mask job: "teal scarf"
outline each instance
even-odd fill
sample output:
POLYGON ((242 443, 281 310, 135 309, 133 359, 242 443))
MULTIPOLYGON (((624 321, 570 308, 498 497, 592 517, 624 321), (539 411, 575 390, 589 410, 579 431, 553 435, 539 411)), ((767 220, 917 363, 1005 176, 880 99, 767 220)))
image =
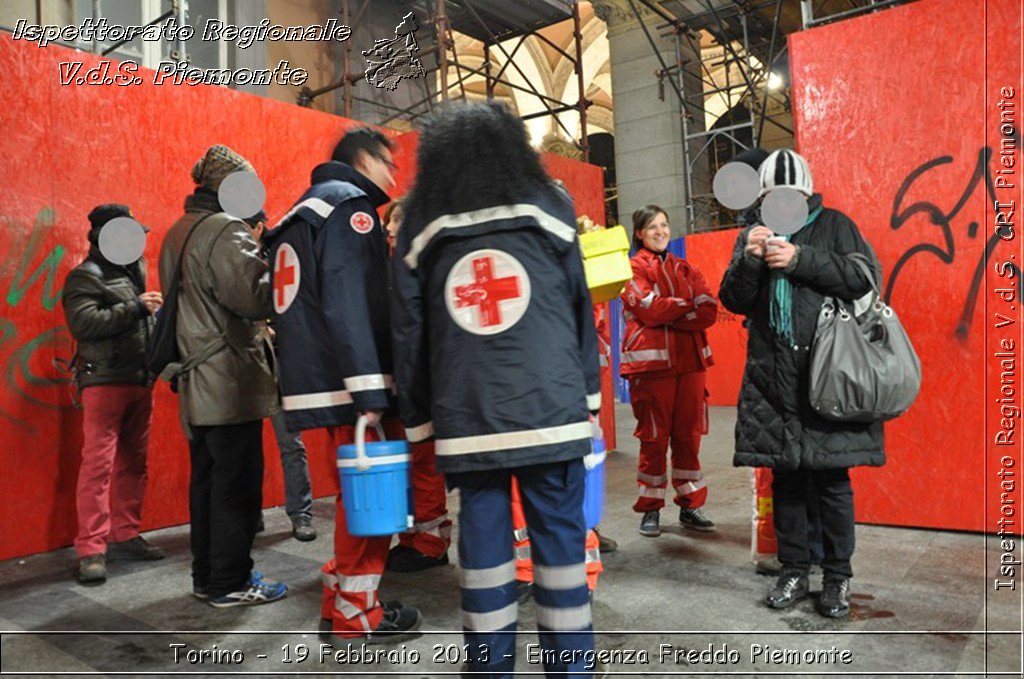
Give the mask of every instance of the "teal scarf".
MULTIPOLYGON (((794 341, 792 318, 792 285, 787 274, 779 269, 772 269, 771 274, 771 284, 772 296, 770 302, 770 326, 777 335, 783 338, 787 345, 793 345, 794 341)), ((823 208, 820 206, 808 215, 803 228, 813 223, 823 208)), ((782 236, 788 243, 792 235, 786 235, 782 236)))

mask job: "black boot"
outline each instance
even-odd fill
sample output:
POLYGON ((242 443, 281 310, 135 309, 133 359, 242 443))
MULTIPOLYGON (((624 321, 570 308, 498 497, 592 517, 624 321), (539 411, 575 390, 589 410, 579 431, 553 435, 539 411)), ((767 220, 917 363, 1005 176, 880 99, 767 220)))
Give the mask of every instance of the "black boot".
POLYGON ((774 609, 782 609, 790 607, 807 597, 809 593, 808 581, 806 575, 800 575, 784 574, 779 577, 775 585, 770 589, 765 598, 766 605, 774 609))
POLYGON ((849 580, 844 578, 839 580, 826 580, 823 584, 823 591, 817 603, 817 611, 823 616, 831 618, 843 618, 848 616, 850 612, 849 599, 849 580))

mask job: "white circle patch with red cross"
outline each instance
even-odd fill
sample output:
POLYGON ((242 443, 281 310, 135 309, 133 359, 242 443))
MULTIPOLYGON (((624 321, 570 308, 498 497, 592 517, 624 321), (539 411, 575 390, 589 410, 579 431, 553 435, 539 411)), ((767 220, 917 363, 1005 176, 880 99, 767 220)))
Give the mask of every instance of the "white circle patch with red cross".
POLYGON ((273 297, 274 309, 277 314, 282 314, 290 307, 296 296, 300 285, 301 271, 299 260, 292 246, 286 243, 280 246, 275 255, 273 273, 273 297))
POLYGON ((445 300, 448 312, 459 327, 469 332, 480 335, 494 335, 505 331, 517 323, 524 314, 529 304, 531 292, 530 279, 525 269, 517 259, 505 252, 493 249, 481 249, 468 254, 459 259, 449 272, 445 284, 445 300))
POLYGON ((366 234, 370 232, 374 226, 374 221, 371 215, 363 211, 356 211, 350 218, 350 225, 357 233, 366 234))

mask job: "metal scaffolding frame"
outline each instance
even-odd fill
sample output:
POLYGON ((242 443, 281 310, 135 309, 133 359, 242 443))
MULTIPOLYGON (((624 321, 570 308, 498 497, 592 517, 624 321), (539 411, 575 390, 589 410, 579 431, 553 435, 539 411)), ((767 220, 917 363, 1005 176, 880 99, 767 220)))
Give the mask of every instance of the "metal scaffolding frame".
MULTIPOLYGON (((708 13, 682 20, 652 0, 627 0, 662 68, 657 74, 660 80, 668 80, 680 102, 685 186, 685 210, 688 233, 735 226, 735 218, 730 211, 726 221, 719 219, 712 226, 711 217, 721 209, 712 193, 698 192, 695 186, 698 164, 708 158, 709 166, 718 142, 725 140, 735 150, 749 148, 740 131, 749 130, 752 145, 758 145, 765 119, 791 135, 792 130, 767 115, 767 80, 776 57, 774 39, 760 68, 753 63, 748 25, 750 6, 736 1, 732 7, 718 9, 707 0, 708 13), (695 121, 707 120, 707 96, 716 94, 724 96, 728 104, 736 94, 740 101, 747 100, 749 119, 739 123, 708 129, 695 121), (677 63, 669 65, 662 58, 654 38, 639 8, 638 2, 665 22, 655 27, 662 37, 673 37, 677 63), (706 56, 697 41, 697 31, 707 31, 722 48, 722 55, 706 56), (738 20, 740 28, 740 46, 737 51, 726 29, 725 21, 738 20), (710 66, 725 66, 725 85, 720 86, 713 80, 710 66), (695 91, 688 91, 687 79, 697 80, 701 86, 695 91), (733 83, 732 76, 733 67, 738 68, 741 81, 733 83), (696 58, 688 58, 686 47, 696 58)), ((781 0, 773 0, 776 8, 776 30, 781 0)))
MULTIPOLYGON (((719 205, 712 193, 697 193, 694 181, 698 164, 707 156, 712 173, 721 162, 716 153, 717 143, 724 141, 734 150, 726 160, 749 145, 739 138, 743 130, 749 130, 752 145, 759 146, 766 121, 792 136, 794 131, 768 114, 768 79, 776 63, 787 51, 786 45, 778 45, 782 0, 732 0, 730 5, 717 7, 712 0, 700 0, 707 11, 682 18, 676 16, 657 0, 627 0, 661 66, 657 74, 660 83, 667 79, 680 102, 686 196, 687 233, 735 227, 735 213, 719 205), (749 121, 702 130, 694 121, 707 119, 706 97, 714 94, 737 95, 749 108, 749 121), (642 6, 662 20, 655 28, 663 38, 671 36, 675 43, 676 63, 671 65, 665 62, 638 5, 642 6), (774 20, 770 23, 771 37, 767 44, 751 45, 749 29, 750 21, 758 22, 756 28, 765 33, 769 25, 757 11, 773 7, 774 20), (695 41, 698 37, 697 31, 706 31, 722 47, 723 53, 708 59, 695 41), (722 87, 713 82, 709 65, 711 59, 715 60, 714 66, 725 66, 726 83, 722 87), (686 85, 688 77, 701 83, 699 91, 689 92, 686 85), (731 73, 734 66, 739 68, 741 82, 733 83, 731 73), (687 46, 690 52, 698 55, 697 59, 687 58, 687 46), (751 56, 756 56, 761 66, 752 64, 751 56)), ((812 0, 800 0, 804 29, 907 3, 914 0, 867 0, 867 5, 824 17, 814 18, 812 0)))
MULTIPOLYGON (((424 70, 426 75, 439 74, 440 86, 438 92, 433 92, 424 78, 425 96, 408 107, 397 107, 355 96, 352 86, 364 76, 362 72, 351 72, 351 45, 345 40, 342 58, 342 75, 337 82, 316 90, 303 87, 298 96, 298 103, 308 107, 317 96, 343 88, 344 116, 351 117, 352 101, 364 102, 392 112, 380 122, 384 125, 400 117, 417 118, 428 112, 435 103, 453 98, 466 99, 465 82, 472 76, 483 76, 487 99, 493 99, 497 85, 524 92, 537 98, 545 110, 523 116, 524 120, 542 116, 552 116, 569 140, 579 148, 584 162, 590 158, 587 140, 587 109, 593 102, 586 98, 584 75, 582 69, 582 35, 578 0, 557 0, 566 9, 566 16, 558 21, 571 19, 573 23, 573 53, 568 52, 538 32, 547 26, 526 26, 516 23, 514 18, 505 17, 505 25, 514 27, 513 34, 499 36, 477 8, 478 0, 421 0, 412 4, 434 29, 434 42, 427 47, 435 53, 437 67, 424 70), (534 37, 548 45, 571 62, 576 76, 579 95, 575 102, 564 102, 542 93, 513 58, 529 37, 534 37), (448 10, 454 3, 474 25, 474 31, 483 33, 484 68, 474 68, 460 60, 455 47, 452 24, 448 10), (575 139, 557 115, 574 110, 580 114, 579 140, 575 139), (526 84, 520 85, 502 77, 510 68, 514 69, 526 84), (449 71, 454 66, 457 80, 449 84, 449 71), (511 39, 517 40, 510 51, 502 43, 511 39), (493 58, 494 50, 499 52, 501 58, 493 58), (452 90, 457 87, 458 91, 454 98, 452 90)), ((350 0, 342 0, 343 21, 347 25, 358 25, 370 0, 363 0, 353 23, 349 24, 350 0)))

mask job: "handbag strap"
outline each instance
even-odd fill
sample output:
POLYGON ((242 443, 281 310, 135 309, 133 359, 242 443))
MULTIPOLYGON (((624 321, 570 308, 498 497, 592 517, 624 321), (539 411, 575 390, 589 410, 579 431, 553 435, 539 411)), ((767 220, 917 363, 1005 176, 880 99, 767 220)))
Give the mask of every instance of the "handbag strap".
POLYGON ((880 282, 876 278, 875 269, 879 274, 878 278, 880 278, 880 267, 876 268, 866 255, 860 252, 852 252, 846 256, 858 266, 868 279, 871 286, 876 295, 879 295, 880 282))

